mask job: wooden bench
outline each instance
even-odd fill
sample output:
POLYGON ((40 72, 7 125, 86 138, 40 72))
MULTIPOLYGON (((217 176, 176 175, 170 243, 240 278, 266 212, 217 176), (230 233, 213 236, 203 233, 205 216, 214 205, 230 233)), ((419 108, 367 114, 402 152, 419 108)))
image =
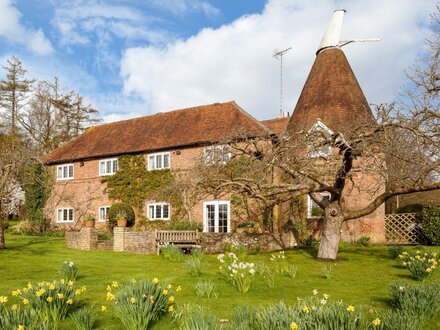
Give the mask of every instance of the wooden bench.
POLYGON ((156 244, 156 248, 157 254, 160 254, 160 249, 164 246, 168 245, 172 245, 176 246, 180 248, 201 248, 200 244, 200 232, 196 231, 178 231, 160 230, 156 230, 155 234, 156 244))

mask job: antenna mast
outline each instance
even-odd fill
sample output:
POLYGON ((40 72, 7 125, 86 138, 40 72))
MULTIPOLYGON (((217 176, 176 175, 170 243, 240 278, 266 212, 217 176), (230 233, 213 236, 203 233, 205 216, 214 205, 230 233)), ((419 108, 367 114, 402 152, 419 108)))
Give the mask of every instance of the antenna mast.
POLYGON ((283 98, 283 55, 287 53, 293 47, 290 47, 280 51, 279 52, 276 48, 273 53, 273 57, 277 59, 280 59, 280 117, 283 117, 283 102, 282 104, 283 98))

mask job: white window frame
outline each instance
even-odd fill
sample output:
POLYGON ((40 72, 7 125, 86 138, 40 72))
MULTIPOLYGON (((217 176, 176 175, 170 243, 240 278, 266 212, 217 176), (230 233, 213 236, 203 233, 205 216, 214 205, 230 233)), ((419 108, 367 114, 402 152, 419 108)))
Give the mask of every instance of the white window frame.
POLYGON ((223 165, 229 162, 231 158, 231 154, 229 151, 230 147, 226 144, 220 144, 218 145, 214 145, 206 146, 204 149, 204 157, 205 165, 216 165, 220 164, 223 165), (222 157, 221 161, 215 159, 216 154, 217 155, 221 153, 222 157), (226 154, 227 156, 227 160, 223 159, 226 154), (214 154, 214 159, 212 159, 212 154, 214 154), (215 152, 216 149, 220 150, 218 151, 220 152, 215 152))
MULTIPOLYGON (((313 208, 314 204, 317 206, 318 206, 308 194, 307 197, 307 217, 311 219, 317 219, 322 217, 320 216, 313 216, 312 213, 313 208)), ((331 194, 328 192, 321 192, 320 195, 324 197, 326 196, 330 198, 329 199, 331 198, 331 194)))
POLYGON ((148 203, 147 206, 147 217, 150 221, 154 221, 159 220, 166 221, 170 220, 171 210, 171 206, 169 203, 163 202, 156 202, 154 203, 148 203), (168 216, 166 217, 163 216, 163 206, 168 206, 168 216), (161 215, 160 217, 156 217, 157 211, 157 207, 160 206, 161 208, 161 215), (152 207, 154 208, 153 213, 154 217, 150 217, 150 207, 152 207))
POLYGON ((107 222, 108 220, 108 211, 110 210, 106 210, 105 213, 107 217, 107 219, 104 219, 100 216, 102 215, 101 213, 101 209, 108 209, 112 206, 110 205, 103 205, 98 208, 98 222, 107 222))
POLYGON ((74 209, 71 207, 63 207, 61 208, 57 208, 56 211, 57 223, 73 223, 75 218, 74 217, 74 209), (67 212, 67 217, 69 217, 69 211, 72 211, 72 219, 70 220, 64 220, 64 212, 67 212), (60 219, 60 211, 62 214, 63 219, 60 219))
POLYGON ((68 163, 70 164, 66 164, 58 165, 56 169, 56 175, 57 181, 67 180, 71 180, 74 179, 74 164, 72 163, 68 163), (67 176, 64 176, 64 170, 66 167, 67 171, 66 169, 67 176), (72 176, 70 176, 70 172, 69 168, 71 167, 72 169, 72 176), (61 169, 61 177, 59 174, 61 169))
POLYGON ((231 205, 230 201, 222 200, 215 200, 213 201, 209 201, 203 202, 203 232, 209 232, 207 209, 208 204, 209 205, 214 205, 215 208, 214 213, 215 211, 214 228, 214 232, 217 233, 219 232, 219 219, 218 217, 219 205, 227 205, 227 231, 225 232, 230 233, 231 231, 231 205))
MULTIPOLYGON (((313 150, 310 150, 312 146, 309 145, 308 157, 312 158, 316 158, 330 156, 332 155, 332 147, 328 145, 324 145, 318 148, 314 148, 313 150)), ((324 133, 325 134, 332 135, 333 131, 325 125, 322 121, 318 120, 317 120, 313 126, 309 129, 308 133, 310 134, 314 131, 320 131, 324 133)))
POLYGON ((98 166, 98 170, 99 176, 107 176, 115 174, 117 171, 119 166, 118 159, 119 158, 108 158, 110 159, 105 159, 99 160, 98 166), (110 162, 110 166, 111 168, 110 172, 107 172, 107 163, 110 162), (101 170, 101 164, 104 164, 104 168, 103 166, 104 171, 101 170), (114 163, 116 160, 116 170, 114 165, 114 163))
POLYGON ((169 169, 171 168, 171 153, 169 152, 159 152, 161 153, 156 153, 148 154, 147 157, 148 167, 148 171, 158 170, 169 169), (164 165, 164 156, 168 155, 168 165, 166 168, 164 165), (157 167, 158 163, 158 159, 160 159, 161 165, 157 167), (153 159, 153 161, 150 160, 153 159))

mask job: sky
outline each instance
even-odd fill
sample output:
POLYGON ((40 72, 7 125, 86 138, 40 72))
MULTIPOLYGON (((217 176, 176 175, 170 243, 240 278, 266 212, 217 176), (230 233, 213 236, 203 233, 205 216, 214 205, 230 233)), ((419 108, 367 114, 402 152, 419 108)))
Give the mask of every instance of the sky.
MULTIPOLYGON (((76 90, 99 111, 105 122, 114 121, 194 106, 234 100, 249 113, 258 119, 276 118, 280 110, 280 61, 272 56, 274 51, 293 47, 283 56, 283 111, 292 112, 314 60, 317 48, 335 9, 347 9, 340 39, 363 38, 382 38, 379 42, 348 44, 343 49, 369 102, 375 104, 395 101, 407 81, 405 71, 426 53, 425 40, 432 35, 429 14, 436 10, 436 0, 166 0, 68 0, 0 0, 0 64, 5 65, 8 58, 17 56, 28 71, 28 76, 50 80, 56 76, 67 91, 76 90)), ((5 75, 0 70, 0 79, 5 75)))

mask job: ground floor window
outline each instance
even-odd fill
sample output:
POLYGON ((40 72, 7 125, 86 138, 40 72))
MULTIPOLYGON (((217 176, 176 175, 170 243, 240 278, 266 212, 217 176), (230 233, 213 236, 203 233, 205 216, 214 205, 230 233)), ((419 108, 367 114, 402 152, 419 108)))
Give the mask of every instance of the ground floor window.
MULTIPOLYGON (((324 216, 324 211, 309 195, 308 197, 308 218, 320 218, 324 216)), ((330 201, 330 193, 326 192, 323 192, 319 194, 325 199, 327 203, 330 201)))
POLYGON ((203 209, 204 223, 204 232, 230 232, 230 201, 210 201, 203 203, 204 211, 203 209))
POLYGON ((151 220, 169 220, 170 218, 170 204, 166 203, 151 203, 147 205, 148 214, 148 218, 151 220))
POLYGON ((74 213, 73 208, 58 208, 57 211, 57 222, 63 223, 61 222, 73 222, 74 220, 74 213))
POLYGON ((103 206, 99 207, 99 217, 98 221, 100 222, 104 222, 108 221, 108 215, 110 207, 111 206, 103 206))

